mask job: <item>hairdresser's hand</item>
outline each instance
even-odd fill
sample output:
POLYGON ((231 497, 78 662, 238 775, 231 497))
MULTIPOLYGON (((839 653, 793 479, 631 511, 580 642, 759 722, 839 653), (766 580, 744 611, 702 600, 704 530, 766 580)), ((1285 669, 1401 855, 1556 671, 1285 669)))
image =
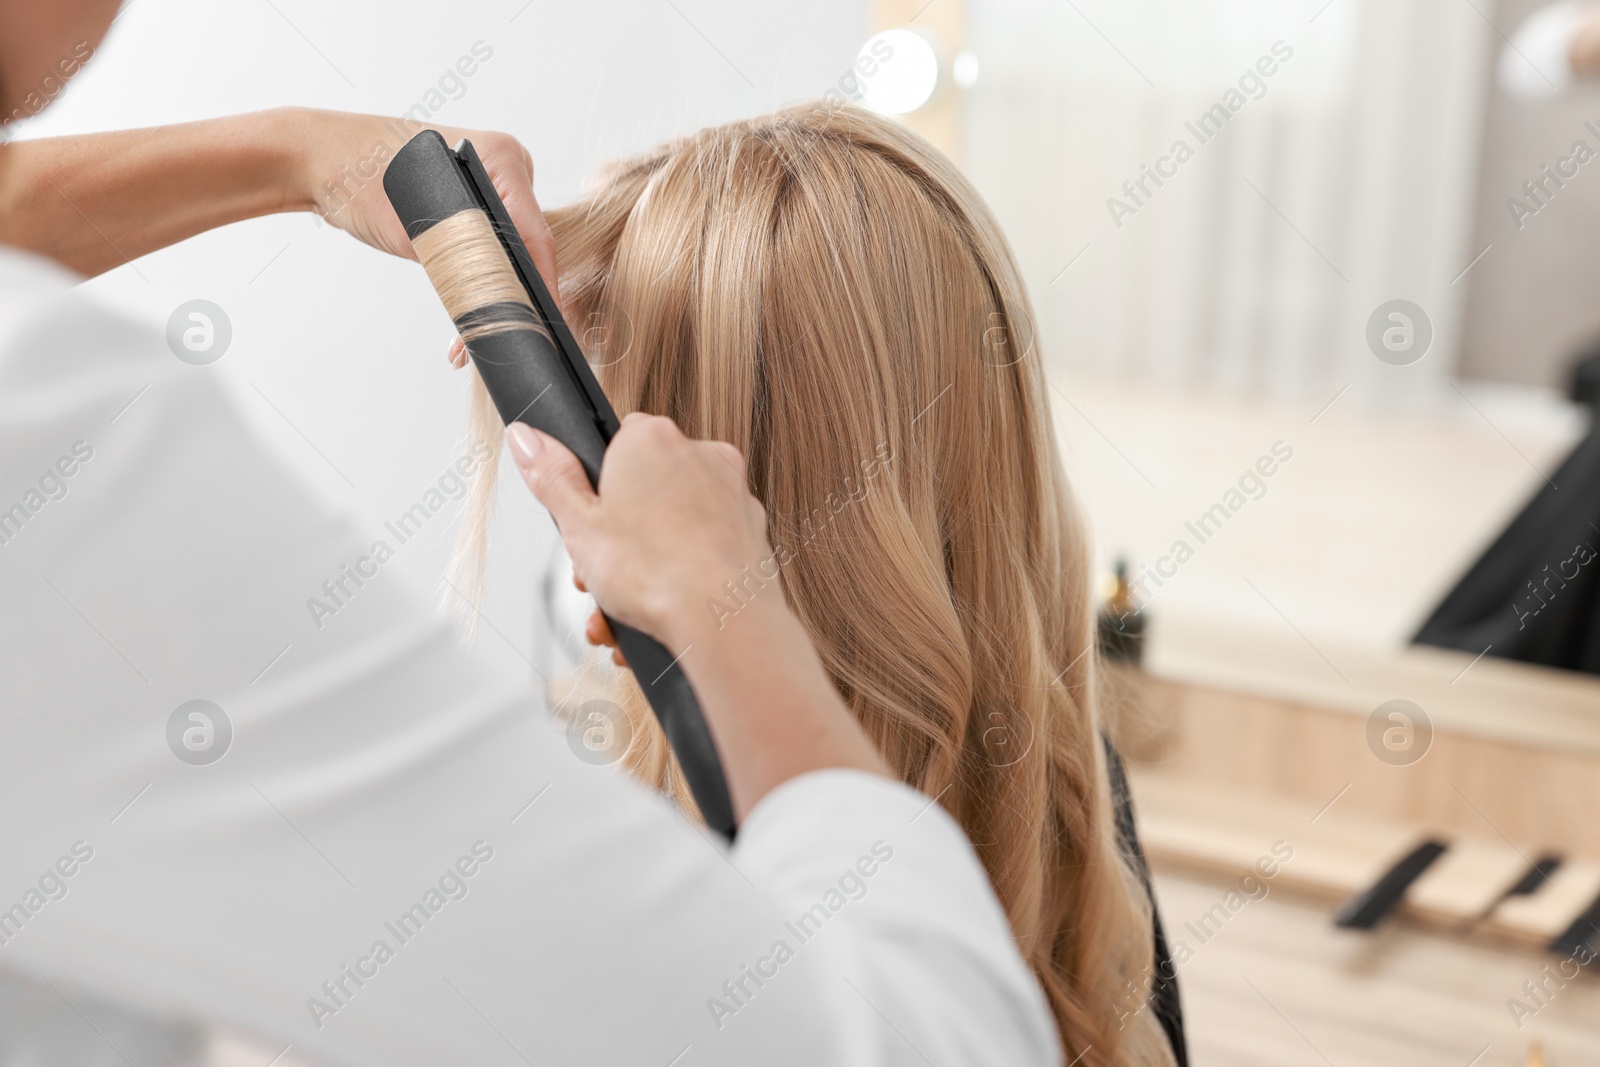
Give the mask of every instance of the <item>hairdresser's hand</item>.
POLYGON ((681 661, 722 756, 735 813, 740 822, 773 788, 803 773, 829 768, 852 768, 888 777, 891 773, 829 678, 808 632, 785 601, 777 579, 777 564, 765 534, 765 512, 748 491, 742 458, 730 444, 689 440, 666 418, 629 414, 606 453, 598 494, 591 490, 579 462, 563 445, 518 423, 508 431, 514 456, 527 484, 558 521, 578 578, 616 618, 658 638, 681 661), (732 580, 742 592, 733 598, 722 587, 732 580))
POLYGON ((471 139, 545 282, 554 292, 556 280, 554 240, 533 192, 534 165, 527 149, 514 137, 504 133, 419 124, 395 118, 326 111, 303 111, 303 140, 300 181, 313 209, 329 222, 375 248, 403 258, 416 259, 409 240, 384 191, 381 180, 388 161, 412 137, 424 129, 436 129, 452 147, 463 138, 471 139))
MULTIPOLYGON (((375 248, 405 258, 416 258, 412 246, 382 187, 383 169, 402 145, 423 128, 436 129, 452 147, 464 137, 471 140, 552 295, 558 295, 554 240, 533 192, 534 167, 528 151, 516 138, 503 133, 438 126, 425 127, 398 119, 325 111, 295 112, 303 118, 304 132, 299 181, 311 208, 329 222, 375 248)), ((464 365, 465 354, 458 338, 448 354, 453 364, 464 365)))
MULTIPOLYGON (((578 579, 615 618, 679 648, 692 641, 694 627, 716 618, 707 608, 708 600, 727 596, 720 587, 762 564, 771 572, 773 554, 766 537, 764 510, 748 490, 743 459, 733 445, 687 439, 669 419, 634 413, 626 417, 606 453, 598 495, 590 487, 576 456, 558 442, 519 423, 509 433, 513 454, 527 484, 558 522, 578 579)), ((776 582, 768 581, 762 599, 783 603, 776 582)))

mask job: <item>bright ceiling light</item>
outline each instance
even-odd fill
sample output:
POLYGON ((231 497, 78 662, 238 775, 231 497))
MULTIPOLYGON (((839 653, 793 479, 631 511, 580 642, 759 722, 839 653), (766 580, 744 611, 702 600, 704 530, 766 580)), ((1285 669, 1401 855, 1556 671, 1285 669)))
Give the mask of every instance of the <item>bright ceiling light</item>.
POLYGON ((858 56, 858 70, 865 72, 864 59, 877 67, 872 75, 863 77, 865 91, 861 99, 863 105, 879 113, 897 115, 913 111, 925 104, 932 96, 938 84, 938 58, 930 42, 917 32, 906 29, 891 29, 874 36, 862 48, 858 56))

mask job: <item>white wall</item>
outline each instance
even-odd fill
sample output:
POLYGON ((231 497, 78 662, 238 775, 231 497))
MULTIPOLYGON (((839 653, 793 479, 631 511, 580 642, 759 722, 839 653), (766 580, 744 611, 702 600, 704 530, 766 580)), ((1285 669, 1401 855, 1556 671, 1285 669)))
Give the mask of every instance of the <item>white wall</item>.
POLYGON ((1452 284, 1478 251, 1469 238, 1485 70, 1493 31, 1469 5, 1447 0, 1079 0, 1071 5, 1025 0, 972 0, 969 40, 984 71, 967 100, 965 167, 1011 234, 1036 301, 1047 355, 1055 367, 1140 383, 1192 386, 1227 396, 1286 396, 1320 404, 1351 382, 1350 401, 1374 407, 1449 399, 1466 288, 1452 284), (1420 303, 1434 322, 1434 345, 1422 363, 1399 369, 1379 362, 1365 344, 1365 322, 1379 304, 1397 297, 1420 303), (1222 129, 1203 143, 1186 127, 1222 99, 1264 56, 1271 71, 1222 129), (1122 189, 1185 139, 1196 154, 1135 202, 1122 189), (1113 196, 1137 207, 1132 216, 1109 211, 1113 196))
MULTIPOLYGON (((833 85, 867 35, 867 0, 825 0, 804 4, 726 0, 492 0, 392 0, 335 4, 313 0, 131 0, 95 60, 52 108, 18 132, 30 137, 182 121, 290 104, 394 115, 420 101, 455 60, 481 39, 494 55, 434 117, 443 124, 507 130, 523 139, 536 159, 536 194, 548 206, 571 200, 594 165, 679 133, 822 93, 833 85)), ((90 290, 160 327, 181 302, 202 297, 221 305, 233 322, 233 346, 218 364, 194 372, 221 374, 234 388, 248 415, 326 492, 364 513, 376 537, 383 521, 410 506, 460 451, 464 381, 443 362, 452 327, 417 266, 381 256, 306 215, 257 219, 199 237, 85 283, 90 290)), ((533 647, 532 568, 551 527, 539 506, 518 488, 503 493, 480 645, 516 664, 533 647)), ((442 575, 454 531, 441 524, 398 554, 394 566, 430 590, 442 575)))

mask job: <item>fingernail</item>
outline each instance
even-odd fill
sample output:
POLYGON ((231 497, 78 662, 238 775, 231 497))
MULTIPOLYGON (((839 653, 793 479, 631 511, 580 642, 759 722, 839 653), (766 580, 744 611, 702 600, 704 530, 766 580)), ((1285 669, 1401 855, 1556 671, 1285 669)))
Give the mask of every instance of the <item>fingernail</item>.
POLYGON ((538 434, 525 424, 520 422, 515 422, 506 430, 514 458, 519 467, 526 468, 533 464, 542 450, 543 446, 538 434))

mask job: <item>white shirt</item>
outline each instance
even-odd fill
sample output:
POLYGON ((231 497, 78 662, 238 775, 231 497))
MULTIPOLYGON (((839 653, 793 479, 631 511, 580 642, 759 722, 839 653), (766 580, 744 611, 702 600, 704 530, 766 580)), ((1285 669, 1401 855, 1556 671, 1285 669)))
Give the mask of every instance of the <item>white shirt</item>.
POLYGON ((159 333, 118 318, 72 290, 74 278, 32 257, 0 249, 0 862, 0 969, 51 983, 58 998, 235 1028, 314 1060, 379 1067, 431 1064, 1059 1064, 1054 1026, 980 867, 958 827, 924 795, 861 772, 806 774, 766 797, 727 851, 618 772, 577 759, 532 686, 473 659, 420 594, 380 567, 316 630, 305 601, 371 550, 375 533, 307 490, 245 428, 210 370, 178 361, 159 333), (170 718, 197 698, 221 707, 233 734, 220 760, 193 765, 223 743, 218 716, 170 718))

